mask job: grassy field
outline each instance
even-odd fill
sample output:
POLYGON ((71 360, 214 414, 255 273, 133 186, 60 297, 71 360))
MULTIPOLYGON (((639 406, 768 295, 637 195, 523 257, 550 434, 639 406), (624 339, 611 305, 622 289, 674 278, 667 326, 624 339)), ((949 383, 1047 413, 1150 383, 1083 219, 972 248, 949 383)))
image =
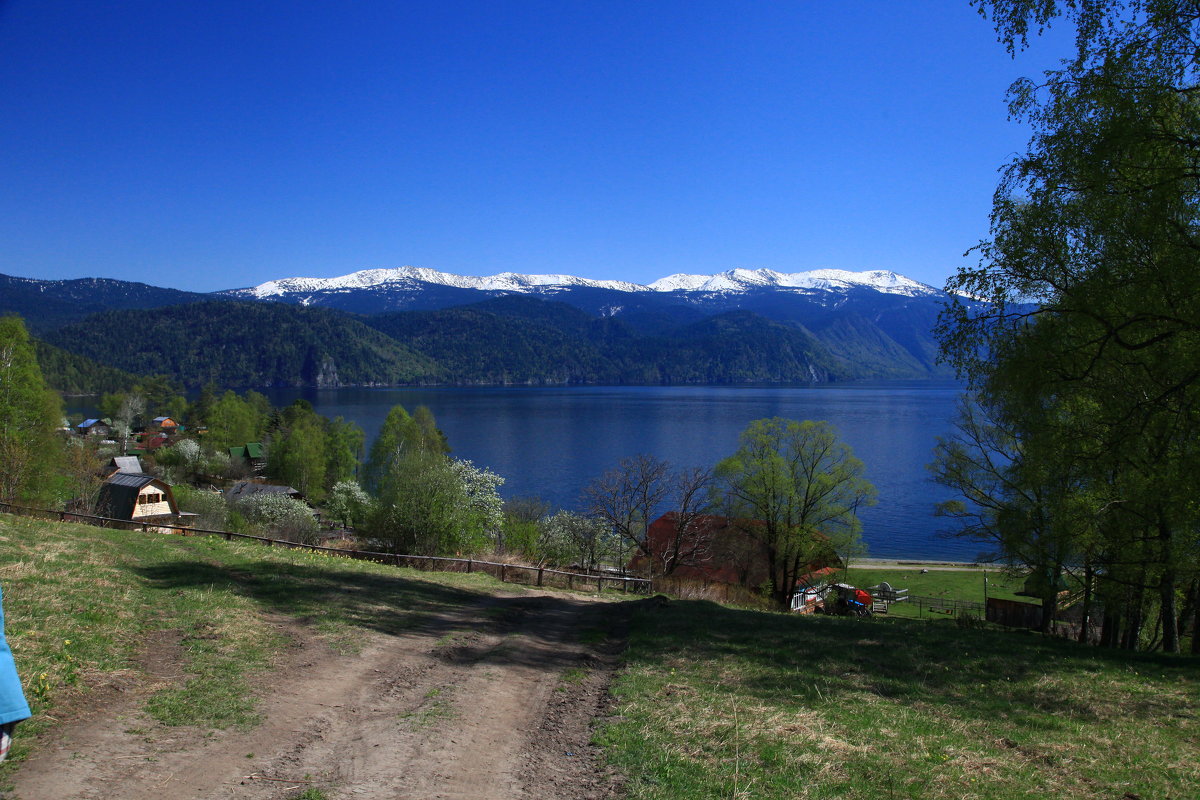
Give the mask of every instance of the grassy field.
MULTIPOLYGON (((1200 798, 1200 660, 1102 651, 1028 633, 1000 632, 893 618, 866 620, 797 616, 738 610, 698 601, 673 601, 635 614, 625 668, 614 686, 616 707, 597 735, 613 763, 629 776, 628 791, 633 798, 1096 798, 1200 798)), ((476 604, 501 586, 486 575, 420 573, 324 556, 198 537, 160 536, 0 517, 0 571, 9 635, 36 717, 18 732, 14 755, 18 760, 55 716, 90 700, 88 690, 136 673, 148 642, 180 648, 187 676, 149 698, 149 711, 168 723, 229 727, 255 724, 254 678, 285 644, 275 623, 282 617, 314 624, 332 647, 352 652, 366 631, 399 632, 443 610, 476 604)), ((980 577, 971 573, 901 573, 892 583, 917 593, 968 592, 980 577)), ((878 575, 851 574, 855 583, 875 583, 878 575)))
MULTIPOLYGON (((908 589, 910 595, 983 603, 985 598, 984 581, 985 574, 987 579, 987 596, 1033 602, 1037 601, 1027 597, 1018 597, 1015 593, 1023 588, 1023 578, 1009 576, 997 569, 949 570, 930 570, 922 575, 920 567, 902 568, 880 568, 852 567, 845 573, 845 580, 855 586, 866 588, 886 581, 895 589, 908 589)), ((891 605, 888 616, 911 618, 934 616, 927 611, 922 612, 916 604, 903 602, 891 605)))
POLYGON ((1028 633, 996 632, 909 620, 803 617, 732 609, 701 601, 674 601, 635 616, 625 671, 614 687, 617 716, 599 734, 616 765, 627 773, 632 798, 976 798, 1132 798, 1190 800, 1200 796, 1200 765, 1195 757, 1200 729, 1200 663, 1194 658, 1133 655, 1089 648, 1028 633))
POLYGON ((285 645, 269 617, 279 615, 312 623, 334 648, 353 651, 363 631, 397 632, 440 610, 476 603, 500 585, 483 574, 423 573, 302 552, 208 538, 152 535, 38 521, 0 514, 0 583, 3 587, 7 634, 35 717, 21 726, 6 770, 22 758, 34 737, 54 721, 57 707, 87 701, 87 690, 114 683, 134 674, 148 641, 159 647, 179 647, 188 678, 151 696, 149 713, 168 724, 194 724, 212 728, 253 725, 257 719, 251 683, 256 672, 269 666, 275 653, 285 645))

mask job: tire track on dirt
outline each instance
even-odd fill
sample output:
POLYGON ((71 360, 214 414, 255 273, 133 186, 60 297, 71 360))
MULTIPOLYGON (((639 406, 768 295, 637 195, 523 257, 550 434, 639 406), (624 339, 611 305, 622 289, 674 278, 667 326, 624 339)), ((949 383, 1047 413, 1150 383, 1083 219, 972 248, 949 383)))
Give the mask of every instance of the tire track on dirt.
POLYGON ((173 676, 154 676, 88 720, 68 727, 20 769, 13 780, 19 800, 240 798, 278 800, 314 784, 330 798, 557 798, 581 800, 611 796, 617 783, 601 770, 589 741, 593 717, 602 706, 621 637, 603 637, 629 606, 543 593, 488 598, 481 604, 436 617, 419 629, 399 635, 367 634, 358 656, 337 655, 301 625, 282 623, 296 644, 268 678, 260 708, 265 721, 251 731, 215 733, 158 725, 139 711, 149 693, 173 676))

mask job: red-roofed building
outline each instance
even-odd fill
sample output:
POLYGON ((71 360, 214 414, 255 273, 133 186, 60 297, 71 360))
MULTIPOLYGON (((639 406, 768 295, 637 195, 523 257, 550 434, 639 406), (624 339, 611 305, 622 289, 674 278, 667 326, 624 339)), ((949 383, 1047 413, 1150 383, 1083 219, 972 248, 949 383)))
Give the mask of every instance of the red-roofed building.
MULTIPOLYGON (((678 514, 670 512, 660 517, 650 525, 647 535, 648 547, 655 560, 655 574, 660 574, 664 564, 673 559, 678 562, 670 574, 672 578, 702 582, 734 584, 754 589, 770 581, 767 547, 745 529, 760 522, 733 520, 722 516, 706 515, 694 518, 685 532, 677 531, 678 514)), ((810 563, 804 572, 823 575, 828 568, 841 568, 840 560, 832 549, 810 563)), ((629 563, 630 572, 649 573, 649 559, 640 550, 629 563)))

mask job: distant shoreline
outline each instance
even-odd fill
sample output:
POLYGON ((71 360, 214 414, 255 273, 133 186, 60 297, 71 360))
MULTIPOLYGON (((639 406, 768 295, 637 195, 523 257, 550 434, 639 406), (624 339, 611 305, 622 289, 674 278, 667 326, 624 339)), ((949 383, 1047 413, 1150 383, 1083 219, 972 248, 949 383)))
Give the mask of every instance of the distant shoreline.
POLYGON ((921 569, 951 571, 982 571, 988 569, 999 570, 1001 566, 993 564, 983 564, 972 562, 953 561, 928 559, 882 558, 856 558, 850 560, 848 567, 866 569, 921 569))

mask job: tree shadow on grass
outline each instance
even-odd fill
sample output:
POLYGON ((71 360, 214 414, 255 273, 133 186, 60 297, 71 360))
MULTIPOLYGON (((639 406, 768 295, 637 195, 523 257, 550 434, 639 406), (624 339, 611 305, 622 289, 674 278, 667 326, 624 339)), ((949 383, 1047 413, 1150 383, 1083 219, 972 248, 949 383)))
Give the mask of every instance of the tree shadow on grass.
POLYGON ((204 589, 232 592, 254 601, 262 610, 305 621, 324 620, 350 628, 394 635, 417 629, 435 637, 446 637, 445 656, 456 661, 520 664, 545 670, 560 670, 573 664, 578 655, 571 648, 583 632, 578 626, 604 627, 607 619, 620 620, 630 614, 635 603, 600 604, 570 598, 529 595, 497 596, 490 592, 413 579, 404 575, 339 568, 336 560, 315 564, 268 560, 250 560, 227 566, 198 557, 144 566, 135 571, 161 591, 204 589), (479 632, 525 636, 523 647, 465 641, 460 635, 479 632))
POLYGON ((1179 681, 1195 681, 1200 659, 1108 650, 1030 633, 971 629, 909 621, 790 616, 732 609, 703 601, 679 601, 638 619, 634 657, 653 663, 683 659, 737 665, 738 673, 721 678, 745 696, 773 704, 821 705, 863 695, 942 708, 956 718, 993 721, 1000 716, 1019 724, 1040 727, 1101 720, 1118 714, 1124 718, 1160 720, 1174 701, 1147 691, 1134 696, 1110 685, 1113 677, 1127 670, 1161 677, 1164 686, 1179 686, 1179 681))
POLYGON ((447 616, 458 608, 481 604, 491 596, 487 593, 406 578, 401 575, 389 575, 337 568, 336 563, 315 565, 270 561, 251 561, 232 566, 224 566, 200 560, 183 559, 137 568, 137 572, 153 586, 164 591, 201 588, 230 591, 254 601, 264 610, 308 621, 321 619, 355 628, 393 635, 418 627, 441 626, 448 628, 454 625, 447 616))

